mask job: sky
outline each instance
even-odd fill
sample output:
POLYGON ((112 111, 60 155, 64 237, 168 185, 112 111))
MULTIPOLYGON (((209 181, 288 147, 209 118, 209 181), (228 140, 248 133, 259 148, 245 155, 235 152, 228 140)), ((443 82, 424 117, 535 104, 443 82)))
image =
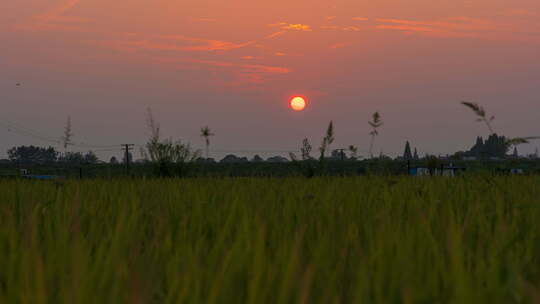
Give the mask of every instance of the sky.
MULTIPOLYGON (((367 122, 375 111, 380 111, 384 124, 375 143, 375 152, 394 156, 402 153, 406 139, 422 154, 445 154, 468 149, 479 135, 488 136, 488 131, 460 101, 477 102, 496 118, 493 125, 497 132, 511 137, 540 135, 540 3, 536 0, 381 0, 377 1, 351 0, 151 0, 6 0, 0 2, 0 158, 6 157, 6 149, 18 145, 58 145, 67 117, 71 117, 75 145, 71 151, 95 150, 102 159, 121 154, 119 145, 127 143, 142 145, 149 136, 144 118, 150 106, 164 136, 189 142, 192 146, 203 149, 204 141, 200 136, 200 128, 208 125, 216 135, 211 138, 211 155, 218 158, 226 154, 270 156, 300 149, 302 138, 309 138, 315 149, 319 146, 329 121, 334 121, 336 139, 331 148, 359 147, 360 154, 367 156, 370 129, 367 122), (287 101, 294 95, 305 95, 309 104, 303 112, 291 111, 287 101)), ((532 153, 539 142, 519 147, 520 153, 532 153)))

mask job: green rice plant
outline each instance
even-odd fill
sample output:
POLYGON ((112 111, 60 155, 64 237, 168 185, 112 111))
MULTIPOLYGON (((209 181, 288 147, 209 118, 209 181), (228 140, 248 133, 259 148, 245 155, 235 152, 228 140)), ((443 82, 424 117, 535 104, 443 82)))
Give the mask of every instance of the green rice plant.
POLYGON ((540 192, 538 176, 493 177, 480 175, 457 178, 364 177, 348 178, 284 178, 101 180, 67 181, 52 183, 12 180, 0 180, 0 303, 535 303, 540 291, 540 192))

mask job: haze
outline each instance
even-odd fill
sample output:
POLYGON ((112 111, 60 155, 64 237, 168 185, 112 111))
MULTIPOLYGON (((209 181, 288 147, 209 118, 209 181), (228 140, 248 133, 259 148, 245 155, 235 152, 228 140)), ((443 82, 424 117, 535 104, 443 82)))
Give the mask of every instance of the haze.
MULTIPOLYGON (((473 114, 458 103, 462 100, 478 102, 497 117, 493 125, 498 133, 510 136, 539 136, 538 118, 540 113, 540 5, 537 0, 449 0, 355 1, 299 0, 222 1, 214 0, 132 0, 128 1, 80 0, 5 0, 0 2, 0 121, 15 123, 53 137, 61 137, 67 116, 71 116, 76 141, 96 145, 143 144, 148 136, 145 124, 145 108, 151 107, 165 135, 185 140, 200 148, 205 146, 198 129, 207 125, 215 132, 211 147, 216 158, 231 150, 238 155, 275 155, 279 151, 298 150, 305 136, 317 147, 329 121, 334 120, 336 135, 335 148, 356 144, 365 157, 369 138, 368 121, 374 111, 380 111, 385 125, 381 128, 376 149, 390 155, 401 153, 406 139, 422 153, 442 154, 468 149, 477 135, 488 135, 482 125, 475 122, 473 114), (295 93, 309 97, 309 107, 301 112, 291 111, 287 100, 295 93)), ((9 147, 25 144, 48 145, 46 141, 19 135, 0 125, 0 158, 9 147)), ((533 152, 535 144, 519 147, 521 153, 533 152)), ((105 159, 118 151, 98 151, 98 155, 105 159)))

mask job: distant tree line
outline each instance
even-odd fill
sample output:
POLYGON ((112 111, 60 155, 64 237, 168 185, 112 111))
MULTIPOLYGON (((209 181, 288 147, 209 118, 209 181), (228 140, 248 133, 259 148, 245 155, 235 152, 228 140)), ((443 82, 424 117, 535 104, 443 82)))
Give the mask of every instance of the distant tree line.
POLYGON ((32 146, 22 146, 14 147, 8 150, 8 158, 12 163, 27 164, 51 164, 55 163, 78 164, 95 164, 99 162, 98 157, 91 151, 85 153, 77 152, 69 152, 61 153, 57 151, 52 147, 39 147, 30 145, 32 146))

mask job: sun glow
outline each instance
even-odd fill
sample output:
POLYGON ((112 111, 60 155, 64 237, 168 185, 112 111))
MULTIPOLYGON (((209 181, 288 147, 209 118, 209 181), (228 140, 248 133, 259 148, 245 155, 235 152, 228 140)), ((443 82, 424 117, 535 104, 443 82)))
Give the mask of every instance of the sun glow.
POLYGON ((290 105, 293 110, 297 111, 301 111, 305 109, 306 105, 306 100, 304 97, 296 96, 297 97, 293 97, 290 101, 290 105))

